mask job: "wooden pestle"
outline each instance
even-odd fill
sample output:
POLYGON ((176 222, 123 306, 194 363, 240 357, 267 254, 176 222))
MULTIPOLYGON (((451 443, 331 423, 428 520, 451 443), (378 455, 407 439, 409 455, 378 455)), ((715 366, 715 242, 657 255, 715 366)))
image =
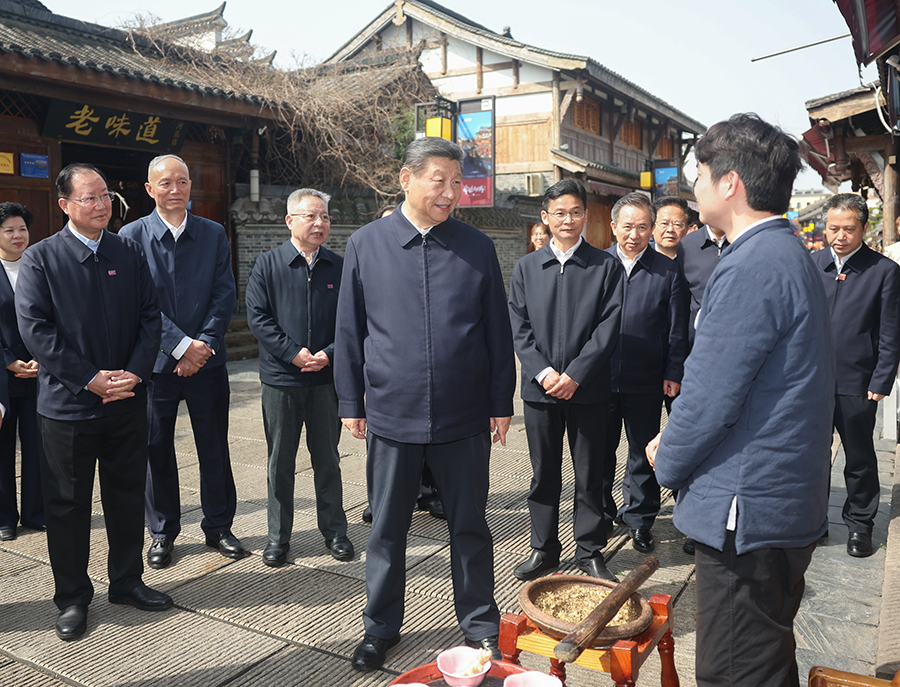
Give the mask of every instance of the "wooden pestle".
POLYGON ((656 557, 648 556, 630 574, 614 587, 606 598, 568 635, 555 646, 554 655, 560 662, 573 663, 617 613, 619 609, 658 568, 660 563, 656 557))

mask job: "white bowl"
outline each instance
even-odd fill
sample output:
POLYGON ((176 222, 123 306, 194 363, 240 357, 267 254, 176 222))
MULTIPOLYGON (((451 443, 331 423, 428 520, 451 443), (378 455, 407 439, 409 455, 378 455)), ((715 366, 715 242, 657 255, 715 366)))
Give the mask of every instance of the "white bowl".
POLYGON ((463 676, 458 674, 476 659, 479 650, 466 646, 460 646, 442 652, 437 658, 437 665, 449 687, 476 687, 481 684, 491 667, 491 660, 487 661, 481 672, 473 676, 463 676))
POLYGON ((561 681, 555 677, 536 671, 526 671, 528 672, 511 675, 504 679, 503 687, 562 687, 561 681))

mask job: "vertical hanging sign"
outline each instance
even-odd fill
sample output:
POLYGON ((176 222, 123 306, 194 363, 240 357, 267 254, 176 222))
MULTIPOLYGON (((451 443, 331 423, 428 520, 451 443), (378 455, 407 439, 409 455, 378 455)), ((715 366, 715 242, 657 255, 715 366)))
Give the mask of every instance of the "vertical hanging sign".
POLYGON ((457 118, 457 142, 464 150, 462 193, 458 207, 469 207, 473 206, 490 207, 494 205, 495 121, 494 96, 472 100, 460 101, 457 118))

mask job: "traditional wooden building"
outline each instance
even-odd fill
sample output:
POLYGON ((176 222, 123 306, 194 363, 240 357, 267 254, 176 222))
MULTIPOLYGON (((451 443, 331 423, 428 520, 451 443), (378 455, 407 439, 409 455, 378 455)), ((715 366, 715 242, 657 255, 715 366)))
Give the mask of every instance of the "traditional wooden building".
MULTIPOLYGON (((559 53, 532 46, 513 39, 508 29, 499 34, 431 0, 396 0, 335 52, 326 62, 337 63, 423 46, 419 62, 441 96, 452 103, 492 101, 496 131, 494 166, 495 208, 517 210, 527 223, 539 220, 537 200, 547 186, 568 175, 581 179, 589 192, 589 224, 585 236, 596 246, 609 246, 610 209, 618 197, 641 188, 640 173, 651 169, 655 160, 672 160, 674 168, 681 169, 688 149, 705 129, 704 125, 589 57, 559 53)), ((689 186, 682 183, 679 192, 692 199, 689 186)))
POLYGON ((190 166, 193 183, 191 211, 230 226, 228 213, 240 165, 248 166, 254 134, 274 121, 261 99, 215 87, 215 79, 199 80, 186 75, 171 52, 164 57, 153 42, 138 35, 61 16, 51 12, 38 0, 0 0, 0 200, 24 202, 35 215, 33 241, 61 229, 66 219, 57 206, 54 181, 62 166, 77 161, 95 164, 108 175, 111 190, 117 194, 113 212, 126 222, 146 214, 154 207, 143 186, 149 161, 158 154, 172 151, 185 159, 190 166))

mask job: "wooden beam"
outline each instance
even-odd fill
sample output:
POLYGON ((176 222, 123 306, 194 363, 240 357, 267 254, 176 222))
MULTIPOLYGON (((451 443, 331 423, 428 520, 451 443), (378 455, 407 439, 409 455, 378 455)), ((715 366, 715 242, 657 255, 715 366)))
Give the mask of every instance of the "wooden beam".
POLYGON ((890 144, 890 134, 884 134, 882 135, 860 136, 852 136, 844 138, 845 144, 846 153, 873 152, 883 152, 890 144))
MULTIPOLYGON (((473 75, 478 74, 478 70, 477 66, 459 68, 438 72, 430 72, 425 74, 430 78, 451 77, 473 75)), ((503 62, 487 64, 483 64, 481 68, 481 72, 490 72, 514 69, 514 61, 503 62)))
POLYGON ((560 107, 559 118, 560 123, 562 123, 564 119, 568 109, 571 103, 575 92, 571 89, 566 91, 564 96, 560 107))
POLYGON ((655 133, 651 143, 650 153, 650 157, 652 158, 663 136, 668 130, 669 123, 668 120, 664 120, 659 127, 655 133))
POLYGON ((883 151, 885 163, 883 177, 884 181, 883 206, 883 245, 887 246, 897 242, 898 236, 896 225, 897 220, 900 215, 900 202, 898 202, 898 193, 900 193, 900 175, 898 175, 897 163, 898 145, 894 140, 883 151))
POLYGON ((480 47, 476 47, 476 92, 481 93, 483 89, 483 49, 480 47))
POLYGON ((517 89, 511 86, 496 88, 487 88, 480 92, 476 90, 464 91, 454 91, 453 96, 455 100, 461 100, 483 96, 493 95, 498 97, 512 95, 519 95, 537 93, 546 93, 552 91, 552 84, 546 83, 533 83, 520 85, 517 89))
POLYGON ((615 165, 615 159, 614 155, 615 151, 615 141, 621 128, 624 123, 625 119, 629 115, 630 106, 626 106, 625 111, 620 111, 619 115, 611 129, 609 140, 609 158, 611 163, 615 165))
POLYGON ((517 88, 519 85, 519 72, 520 62, 514 59, 512 62, 513 66, 512 65, 513 83, 513 88, 517 88))
MULTIPOLYGON (((876 100, 874 92, 867 92, 848 97, 836 102, 830 103, 817 107, 808 110, 808 115, 813 121, 823 118, 833 122, 837 122, 846 118, 874 110, 876 106, 876 100)), ((884 98, 879 96, 878 103, 882 106, 886 105, 884 98)))
POLYGON ((406 28, 406 41, 407 49, 411 49, 413 46, 413 19, 407 16, 405 24, 406 28))
POLYGON ((441 57, 441 76, 446 75, 448 70, 448 41, 446 33, 442 32, 440 33, 441 57))

